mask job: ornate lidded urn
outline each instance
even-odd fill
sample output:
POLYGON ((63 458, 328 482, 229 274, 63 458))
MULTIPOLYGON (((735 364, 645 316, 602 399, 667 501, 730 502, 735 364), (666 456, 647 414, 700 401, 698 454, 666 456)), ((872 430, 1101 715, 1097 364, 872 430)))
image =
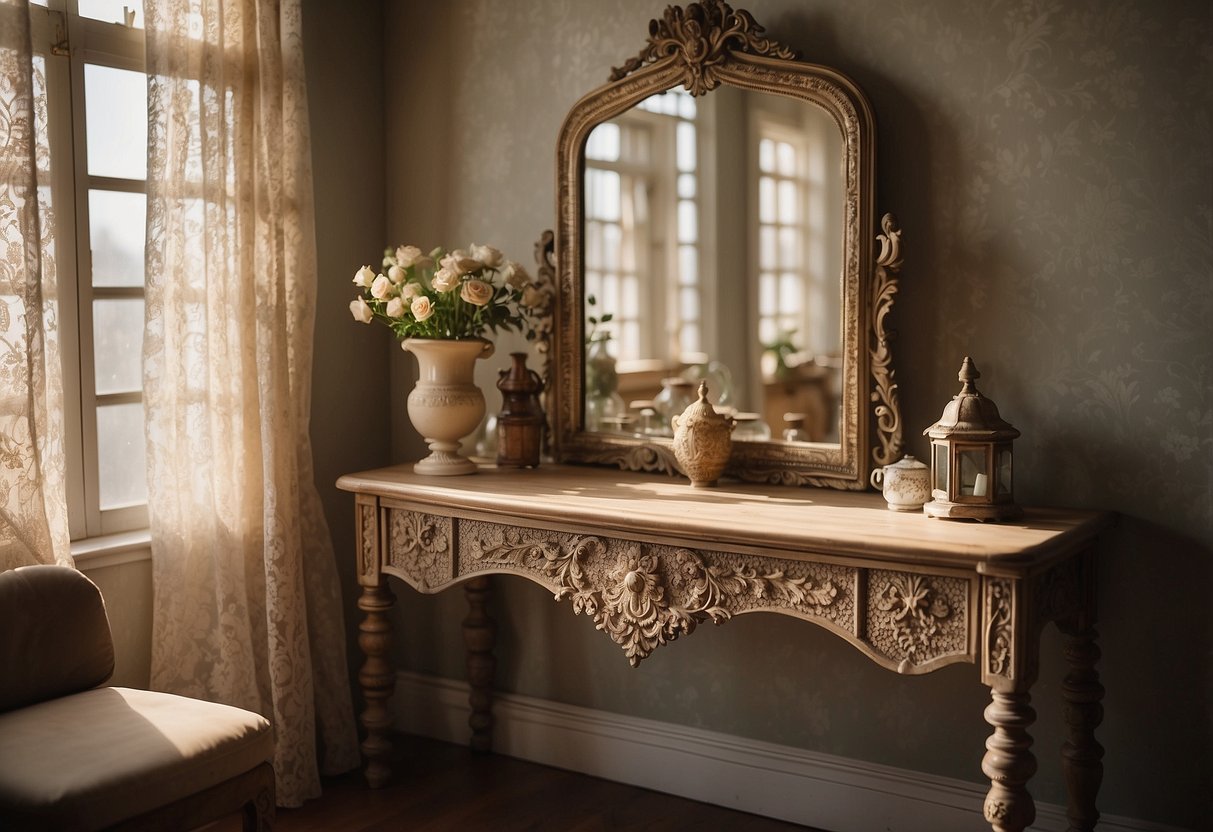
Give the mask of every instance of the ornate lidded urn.
POLYGON ((728 464, 732 446, 731 434, 734 424, 733 418, 717 413, 707 398, 707 383, 701 380, 698 389, 698 400, 692 403, 679 415, 675 415, 671 420, 674 431, 673 450, 676 459, 683 472, 689 477, 693 487, 713 487, 728 464))

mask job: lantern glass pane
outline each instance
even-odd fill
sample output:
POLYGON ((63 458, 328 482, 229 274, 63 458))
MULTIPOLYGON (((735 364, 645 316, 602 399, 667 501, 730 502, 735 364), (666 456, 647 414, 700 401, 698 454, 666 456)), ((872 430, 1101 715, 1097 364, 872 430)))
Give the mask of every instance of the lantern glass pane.
POLYGON ((1010 447, 1005 447, 998 450, 998 472, 996 497, 1008 497, 1012 495, 1012 453, 1010 447))
POLYGON ((938 496, 947 497, 949 465, 947 445, 940 443, 933 443, 933 491, 943 492, 938 496))
POLYGON ((986 449, 982 447, 958 449, 958 461, 959 495, 967 497, 986 498, 990 497, 990 486, 988 473, 986 469, 986 449))

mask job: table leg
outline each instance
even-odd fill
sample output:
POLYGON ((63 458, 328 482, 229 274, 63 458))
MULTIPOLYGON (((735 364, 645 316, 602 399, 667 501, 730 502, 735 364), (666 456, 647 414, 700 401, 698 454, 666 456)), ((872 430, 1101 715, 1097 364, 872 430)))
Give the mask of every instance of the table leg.
POLYGON ((995 832, 1021 832, 1035 820, 1035 805, 1025 785, 1036 771, 1037 763, 1031 751, 1032 739, 1027 730, 1035 720, 1035 713, 1030 704, 1030 695, 1027 691, 1006 693, 992 690, 992 702, 984 711, 986 721, 995 729, 986 742, 987 751, 982 762, 982 770, 991 779, 991 787, 984 802, 984 816, 995 832))
POLYGON ((384 584, 377 586, 364 586, 357 606, 366 614, 359 626, 358 643, 366 659, 359 672, 359 682, 366 705, 359 718, 367 733, 360 747, 366 758, 365 776, 370 788, 378 788, 386 784, 390 776, 391 742, 389 732, 393 721, 387 704, 394 691, 395 673, 388 656, 391 640, 391 624, 388 614, 396 599, 386 584, 386 578, 379 578, 384 584))
POLYGON ((1102 721, 1103 709, 1101 701, 1105 693, 1094 666, 1102 654, 1097 644, 1098 633, 1095 628, 1063 624, 1059 625, 1065 639, 1064 654, 1071 668, 1062 686, 1067 727, 1067 738, 1062 747, 1063 769, 1067 787, 1069 832, 1089 832, 1094 829, 1099 816, 1096 806, 1096 797, 1102 780, 1104 748, 1095 740, 1094 731, 1102 721))
POLYGON ((493 683, 496 663, 493 653, 496 636, 496 623, 487 615, 486 606, 491 593, 491 584, 488 576, 479 576, 469 580, 464 586, 469 610, 462 626, 467 656, 467 669, 470 688, 469 703, 471 710, 469 725, 471 729, 470 747, 475 751, 486 752, 491 751, 493 719, 491 711, 493 683))

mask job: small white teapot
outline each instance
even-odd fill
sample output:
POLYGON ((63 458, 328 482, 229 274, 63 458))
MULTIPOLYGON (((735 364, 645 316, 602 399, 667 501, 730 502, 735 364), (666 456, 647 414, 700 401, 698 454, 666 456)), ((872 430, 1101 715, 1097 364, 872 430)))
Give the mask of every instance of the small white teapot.
POLYGON ((919 511, 931 497, 930 468, 910 455, 906 455, 896 463, 874 469, 871 475, 871 483, 874 488, 881 489, 890 510, 901 511, 919 511))

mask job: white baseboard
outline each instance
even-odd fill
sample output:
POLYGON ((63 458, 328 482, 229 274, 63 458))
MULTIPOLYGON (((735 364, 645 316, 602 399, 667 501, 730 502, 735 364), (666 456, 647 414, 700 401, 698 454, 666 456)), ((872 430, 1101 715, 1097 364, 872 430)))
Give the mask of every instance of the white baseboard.
MULTIPOLYGON (((941 832, 984 829, 980 811, 987 788, 978 784, 672 724, 610 713, 502 692, 494 696, 494 751, 505 755, 834 832, 941 832)), ((400 671, 393 703, 396 729, 459 744, 468 742, 467 683, 400 671)), ((1098 827, 1103 832, 1183 832, 1174 827, 1104 815, 1098 827)), ((1037 803, 1036 832, 1063 832, 1067 827, 1063 806, 1037 803)))

